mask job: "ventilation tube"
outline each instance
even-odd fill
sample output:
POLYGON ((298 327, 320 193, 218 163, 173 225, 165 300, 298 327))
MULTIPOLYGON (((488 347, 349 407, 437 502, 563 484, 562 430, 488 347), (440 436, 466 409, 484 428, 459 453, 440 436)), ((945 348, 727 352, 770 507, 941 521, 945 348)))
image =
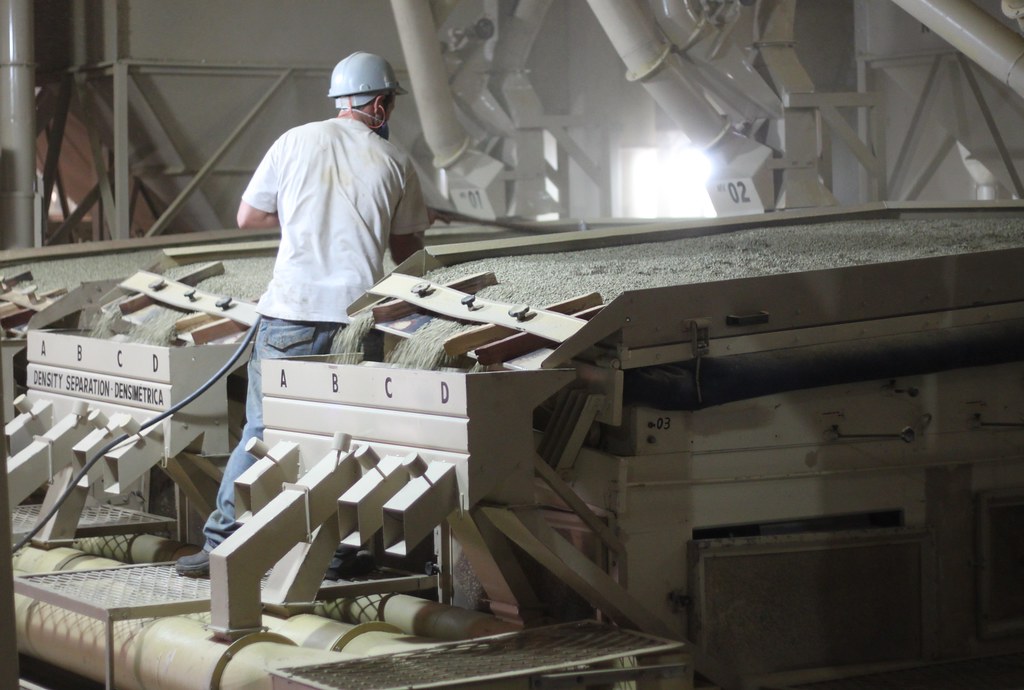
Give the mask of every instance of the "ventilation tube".
POLYGON ((422 0, 392 0, 392 7, 404 56, 426 141, 435 156, 434 165, 438 168, 446 168, 455 163, 469 147, 471 141, 457 119, 445 64, 437 45, 436 28, 429 2, 422 0))
POLYGON ((1003 14, 1009 18, 1016 20, 1021 31, 1024 31, 1024 0, 1003 0, 1002 5, 1003 14))
POLYGON ((1024 96, 1024 69, 1020 63, 1024 54, 1024 39, 973 3, 960 0, 892 0, 900 7, 1018 94, 1024 96))
POLYGON ((629 80, 640 81, 654 99, 676 122, 696 147, 705 148, 712 146, 728 133, 730 126, 728 120, 711 105, 702 93, 682 71, 678 58, 672 51, 672 46, 662 35, 647 10, 636 0, 589 0, 590 7, 629 71, 629 80))

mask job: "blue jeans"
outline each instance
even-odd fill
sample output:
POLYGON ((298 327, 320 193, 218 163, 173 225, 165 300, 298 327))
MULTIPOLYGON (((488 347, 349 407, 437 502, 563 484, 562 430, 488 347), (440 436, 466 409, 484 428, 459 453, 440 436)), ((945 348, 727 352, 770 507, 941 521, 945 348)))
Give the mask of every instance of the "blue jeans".
POLYGON ((329 322, 296 322, 267 317, 263 317, 259 325, 248 366, 248 385, 245 411, 246 422, 239 442, 230 455, 218 492, 215 510, 209 517, 203 529, 206 540, 204 548, 208 553, 237 529, 234 496, 234 481, 256 462, 256 458, 245 451, 246 444, 254 437, 262 439, 265 427, 263 418, 261 360, 268 359, 323 354, 329 353, 334 336, 345 324, 329 322))

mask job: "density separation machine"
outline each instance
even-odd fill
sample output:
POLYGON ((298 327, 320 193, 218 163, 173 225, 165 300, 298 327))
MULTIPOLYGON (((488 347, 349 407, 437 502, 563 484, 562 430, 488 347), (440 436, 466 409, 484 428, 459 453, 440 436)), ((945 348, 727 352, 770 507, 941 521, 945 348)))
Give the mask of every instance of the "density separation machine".
MULTIPOLYGON (((235 485, 242 527, 211 554, 211 578, 179 600, 86 612, 106 622, 108 632, 90 647, 110 683, 149 688, 141 633, 118 633, 121 619, 150 618, 169 629, 168 619, 203 615, 196 655, 220 676, 254 663, 265 687, 576 687, 629 680, 639 687, 692 687, 694 676, 720 687, 811 687, 810 680, 956 658, 1020 654, 1024 611, 1017 593, 1018 527, 1024 519, 1024 279, 1024 231, 1019 203, 1006 202, 943 208, 881 205, 711 221, 610 227, 427 248, 400 265, 350 308, 353 320, 335 354, 263 362, 266 434, 248 448, 259 460, 235 485), (364 660, 349 647, 316 656, 262 654, 278 662, 248 662, 244 649, 277 649, 296 642, 282 628, 332 603, 360 625, 383 625, 415 648, 364 660), (379 569, 367 577, 325 583, 322 576, 339 543, 373 552, 379 569), (427 603, 435 620, 460 615, 457 633, 420 628, 427 603), (362 355, 359 335, 383 332, 383 356, 362 355)), ((55 483, 118 428, 130 433, 91 474, 109 492, 161 465, 180 485, 198 474, 180 461, 215 454, 226 391, 215 389, 147 433, 136 431, 120 406, 164 409, 224 361, 246 320, 223 338, 163 346, 123 345, 50 329, 28 334, 28 411, 7 425, 11 440, 45 413, 52 425, 16 450, 35 474, 21 481, 9 463, 12 506, 50 479, 55 483)), ((83 596, 57 587, 63 573, 20 574, 22 651, 59 665, 59 654, 41 651, 54 634, 32 624, 31 605, 84 611, 83 596)), ((167 592, 183 584, 167 564, 92 569, 91 595, 158 576, 167 592)), ((148 299, 188 305, 204 295, 182 283, 147 274, 128 285, 148 299)), ((207 671, 166 687, 210 687, 207 671)))

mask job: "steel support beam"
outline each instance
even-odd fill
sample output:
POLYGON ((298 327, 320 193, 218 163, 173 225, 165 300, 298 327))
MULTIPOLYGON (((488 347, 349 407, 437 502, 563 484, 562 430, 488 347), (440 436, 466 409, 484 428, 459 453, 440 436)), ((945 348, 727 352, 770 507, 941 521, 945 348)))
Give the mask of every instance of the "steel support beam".
POLYGON ((1018 94, 1024 96, 1024 39, 1011 29, 1005 26, 973 2, 961 0, 893 0, 894 3, 953 46, 1018 94))
POLYGON ((131 219, 130 215, 131 205, 129 201, 131 176, 130 167, 128 121, 128 95, 129 79, 128 66, 122 62, 114 64, 113 81, 113 149, 114 197, 117 207, 109 212, 111 220, 110 224, 112 239, 129 239, 131 235, 130 230, 131 219))
POLYGON ((48 205, 59 175, 58 163, 63 142, 73 87, 73 81, 69 74, 60 79, 59 92, 52 119, 52 123, 47 132, 47 151, 43 174, 43 180, 44 188, 42 197, 48 205))
POLYGON ((983 95, 979 84, 970 64, 962 54, 958 54, 957 59, 971 91, 981 112, 987 128, 999 154, 1000 159, 1003 164, 1012 183, 1014 192, 1017 198, 1024 198, 1024 188, 1012 157, 997 126, 991 111, 983 95))
POLYGON ((916 150, 919 141, 922 128, 920 124, 924 114, 932 100, 935 84, 942 61, 942 56, 936 56, 933 60, 923 88, 908 127, 908 132, 905 137, 896 158, 892 173, 889 177, 890 182, 889 197, 893 197, 901 185, 911 158, 916 150))
POLYGON ((147 238, 163 233, 191 195, 205 179, 224 155, 257 115, 262 111, 266 104, 292 74, 292 70, 288 69, 281 73, 276 81, 228 136, 221 145, 151 227, 146 233, 147 238))
POLYGON ((484 507, 481 512, 502 532, 542 565, 584 597, 618 624, 652 634, 670 637, 671 631, 668 625, 656 615, 649 611, 607 574, 551 528, 535 508, 513 509, 484 507))

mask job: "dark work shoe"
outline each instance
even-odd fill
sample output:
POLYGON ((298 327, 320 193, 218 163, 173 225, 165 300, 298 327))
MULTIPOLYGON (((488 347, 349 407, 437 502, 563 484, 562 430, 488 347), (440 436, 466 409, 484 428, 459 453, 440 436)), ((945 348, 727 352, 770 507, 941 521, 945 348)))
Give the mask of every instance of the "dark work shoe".
POLYGON ((325 573, 324 579, 334 581, 367 575, 375 569, 375 561, 372 553, 367 550, 348 549, 347 547, 343 550, 339 549, 325 573))
POLYGON ((178 574, 183 576, 196 578, 209 577, 209 553, 204 550, 197 552, 197 553, 179 558, 175 564, 175 569, 178 574))

